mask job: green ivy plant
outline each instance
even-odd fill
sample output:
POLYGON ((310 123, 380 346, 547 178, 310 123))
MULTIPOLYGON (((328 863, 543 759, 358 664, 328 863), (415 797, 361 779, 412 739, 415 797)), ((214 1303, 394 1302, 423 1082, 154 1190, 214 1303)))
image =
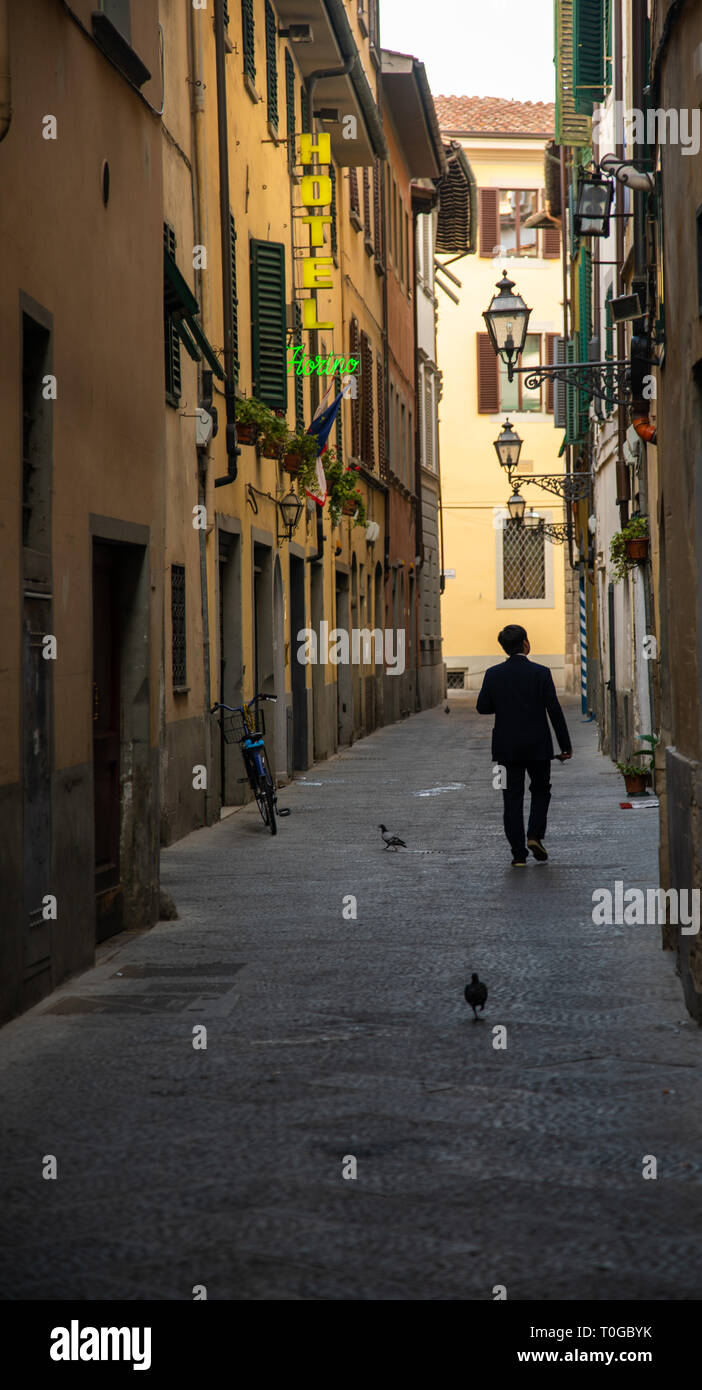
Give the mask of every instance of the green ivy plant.
POLYGON ((625 527, 612 536, 610 544, 610 558, 613 568, 613 577, 616 582, 623 580, 629 571, 637 567, 638 562, 629 558, 626 553, 626 542, 632 539, 649 537, 648 516, 636 516, 631 518, 625 527))

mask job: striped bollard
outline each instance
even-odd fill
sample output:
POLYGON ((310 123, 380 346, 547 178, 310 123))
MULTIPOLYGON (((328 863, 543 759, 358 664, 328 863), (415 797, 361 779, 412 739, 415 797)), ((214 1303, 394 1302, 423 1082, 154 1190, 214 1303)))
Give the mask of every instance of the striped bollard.
POLYGON ((584 577, 581 572, 579 580, 580 633, 581 679, 581 708, 582 714, 586 715, 588 711, 587 684, 587 634, 585 588, 584 577))

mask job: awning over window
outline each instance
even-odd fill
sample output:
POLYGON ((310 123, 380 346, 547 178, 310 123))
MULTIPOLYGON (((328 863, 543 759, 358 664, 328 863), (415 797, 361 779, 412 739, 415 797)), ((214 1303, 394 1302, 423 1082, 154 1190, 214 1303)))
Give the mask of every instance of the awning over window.
POLYGON ((174 259, 164 247, 164 302, 166 310, 173 320, 180 338, 192 359, 199 362, 204 357, 212 371, 219 379, 224 380, 225 374, 222 366, 195 316, 200 312, 198 302, 178 268, 174 259))
POLYGON ((437 183, 439 205, 435 249, 439 253, 447 253, 457 257, 475 253, 477 230, 477 185, 471 166, 459 141, 451 141, 444 147, 447 158, 448 171, 437 183))

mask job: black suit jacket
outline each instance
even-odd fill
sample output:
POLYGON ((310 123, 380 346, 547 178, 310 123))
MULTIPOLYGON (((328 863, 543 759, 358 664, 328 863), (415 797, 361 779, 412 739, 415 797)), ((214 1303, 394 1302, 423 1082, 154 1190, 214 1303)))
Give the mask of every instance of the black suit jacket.
POLYGON ((559 703, 550 669, 528 660, 525 655, 511 655, 506 661, 487 669, 477 703, 477 711, 482 714, 495 714, 495 721, 492 737, 492 757, 500 763, 549 760, 555 755, 548 720, 549 717, 562 752, 571 752, 571 743, 565 719, 559 703))

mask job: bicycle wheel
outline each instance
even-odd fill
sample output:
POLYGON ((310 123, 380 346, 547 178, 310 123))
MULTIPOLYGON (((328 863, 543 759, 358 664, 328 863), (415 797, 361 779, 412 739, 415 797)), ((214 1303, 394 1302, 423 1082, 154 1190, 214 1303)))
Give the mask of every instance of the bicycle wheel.
POLYGON ((274 783, 270 771, 264 749, 259 755, 259 782, 261 797, 259 807, 265 823, 273 836, 277 833, 276 806, 277 797, 274 783), (265 806, 265 816, 264 812, 262 802, 265 806))

